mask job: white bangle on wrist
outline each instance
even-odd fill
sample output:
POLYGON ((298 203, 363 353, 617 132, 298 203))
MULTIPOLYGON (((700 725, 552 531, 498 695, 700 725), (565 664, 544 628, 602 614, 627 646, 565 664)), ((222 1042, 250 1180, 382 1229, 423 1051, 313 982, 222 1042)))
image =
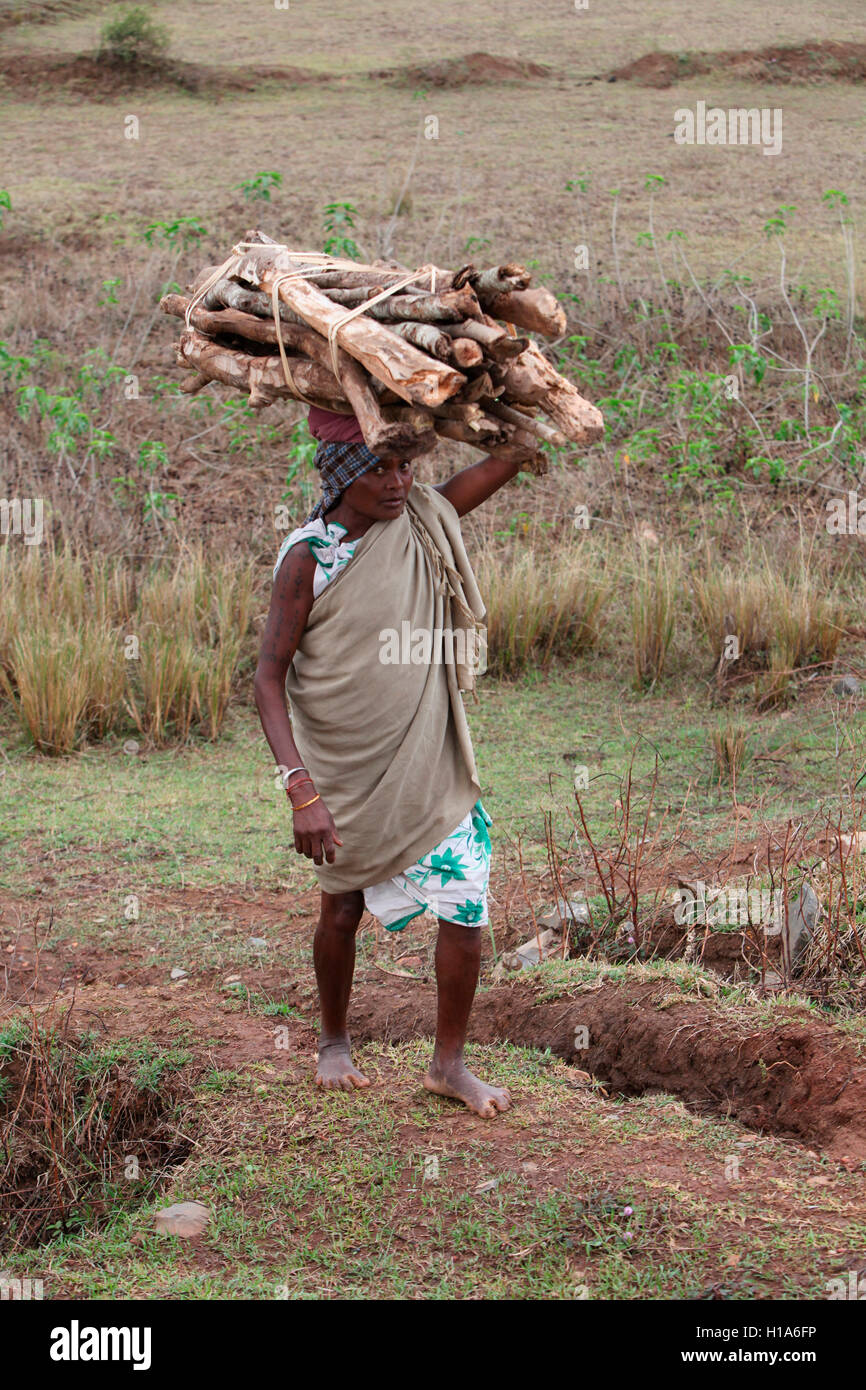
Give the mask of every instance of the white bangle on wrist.
POLYGON ((288 782, 290 777, 297 771, 307 771, 306 767, 300 766, 281 773, 281 779, 284 790, 288 790, 288 782))

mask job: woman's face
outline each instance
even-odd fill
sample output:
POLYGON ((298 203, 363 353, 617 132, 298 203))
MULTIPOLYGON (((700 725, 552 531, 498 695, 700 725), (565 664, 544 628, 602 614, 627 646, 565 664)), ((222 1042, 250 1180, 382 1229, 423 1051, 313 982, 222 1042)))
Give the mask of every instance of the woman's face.
POLYGON ((350 506, 365 516, 378 520, 393 519, 402 514, 413 479, 413 462, 395 457, 381 456, 377 465, 367 471, 347 488, 343 496, 350 506))

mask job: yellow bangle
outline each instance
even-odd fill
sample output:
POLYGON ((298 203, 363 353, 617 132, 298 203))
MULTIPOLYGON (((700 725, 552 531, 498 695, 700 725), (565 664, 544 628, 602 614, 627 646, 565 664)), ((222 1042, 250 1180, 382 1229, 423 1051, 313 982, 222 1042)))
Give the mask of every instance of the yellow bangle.
POLYGON ((293 805, 293 811, 304 809, 308 806, 312 804, 320 798, 320 794, 316 794, 318 795, 309 801, 298 806, 293 805))

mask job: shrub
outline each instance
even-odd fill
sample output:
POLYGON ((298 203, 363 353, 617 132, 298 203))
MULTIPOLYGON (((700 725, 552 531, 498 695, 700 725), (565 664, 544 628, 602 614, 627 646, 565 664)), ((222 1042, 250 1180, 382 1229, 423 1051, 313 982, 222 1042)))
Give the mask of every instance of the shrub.
POLYGON ((168 33, 164 26, 155 23, 147 9, 139 5, 119 12, 102 27, 99 57, 102 61, 132 65, 155 64, 164 56, 169 44, 168 33))

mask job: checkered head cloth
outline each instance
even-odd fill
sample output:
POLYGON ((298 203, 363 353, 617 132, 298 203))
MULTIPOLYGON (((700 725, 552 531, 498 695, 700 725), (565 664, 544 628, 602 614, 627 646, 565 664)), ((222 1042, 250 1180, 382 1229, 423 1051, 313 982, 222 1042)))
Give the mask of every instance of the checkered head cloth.
POLYGON ((350 442, 332 442, 320 441, 313 463, 321 475, 322 496, 306 520, 305 524, 321 516, 334 505, 348 486, 367 471, 378 464, 379 458, 364 443, 350 442))

